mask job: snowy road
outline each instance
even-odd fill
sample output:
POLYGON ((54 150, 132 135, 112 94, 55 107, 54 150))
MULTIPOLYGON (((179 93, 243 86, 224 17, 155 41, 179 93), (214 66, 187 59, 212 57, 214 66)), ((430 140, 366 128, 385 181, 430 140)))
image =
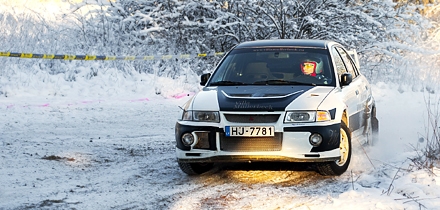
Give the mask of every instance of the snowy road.
MULTIPOLYGON (((251 207, 255 196, 266 196, 291 199, 293 194, 273 189, 284 186, 299 187, 313 183, 310 187, 311 192, 321 192, 320 185, 336 182, 330 178, 314 183, 322 178, 314 172, 260 171, 256 172, 234 171, 235 166, 228 166, 231 171, 216 171, 201 177, 189 177, 182 173, 175 163, 174 148, 174 123, 180 113, 179 107, 172 101, 163 100, 161 104, 145 102, 130 103, 126 102, 119 103, 93 102, 89 104, 44 106, 27 106, 17 105, 4 110, 4 119, 8 119, 2 130, 2 161, 2 178, 1 202, 4 207, 21 208, 68 208, 89 209, 114 208, 119 209, 202 208, 251 207)), ((308 196, 295 193, 299 198, 308 196)), ((266 205, 273 206, 269 201, 266 205)))
MULTIPOLYGON (((9 103, 0 104, 0 147, 0 209, 356 209, 419 209, 419 203, 409 200, 407 195, 430 199, 420 202, 429 208, 439 206, 439 199, 434 199, 440 195, 435 179, 422 172, 399 172, 395 167, 386 167, 375 161, 376 169, 372 167, 359 144, 354 141, 355 151, 349 171, 338 177, 323 177, 313 171, 311 166, 300 164, 260 164, 220 165, 206 174, 196 177, 188 176, 181 172, 175 161, 174 148, 174 124, 180 113, 178 105, 182 105, 185 100, 155 98, 150 100, 61 101, 9 103), (387 191, 396 173, 400 179, 394 180, 392 191, 387 191), (431 181, 432 186, 426 185, 431 181)), ((379 100, 379 104, 393 103, 393 101, 379 100)), ((365 148, 368 155, 374 155, 369 148, 365 148)), ((385 131, 382 137, 389 135, 385 131)))

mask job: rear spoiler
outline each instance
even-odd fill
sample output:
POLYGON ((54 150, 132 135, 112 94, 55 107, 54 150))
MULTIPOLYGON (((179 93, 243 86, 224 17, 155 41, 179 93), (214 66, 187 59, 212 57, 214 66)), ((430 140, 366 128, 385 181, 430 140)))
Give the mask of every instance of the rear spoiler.
POLYGON ((346 52, 348 52, 348 53, 352 58, 355 63, 356 66, 359 71, 360 69, 360 64, 358 55, 355 49, 353 49, 346 52))

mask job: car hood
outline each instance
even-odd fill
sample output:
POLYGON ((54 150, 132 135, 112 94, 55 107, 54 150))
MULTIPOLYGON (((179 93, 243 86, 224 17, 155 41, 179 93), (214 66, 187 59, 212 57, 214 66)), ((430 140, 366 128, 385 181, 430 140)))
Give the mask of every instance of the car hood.
POLYGON ((206 87, 196 95, 194 97, 187 108, 195 110, 224 111, 280 111, 296 109, 309 110, 317 109, 318 106, 322 101, 334 87, 308 86, 219 86, 217 87, 206 87))

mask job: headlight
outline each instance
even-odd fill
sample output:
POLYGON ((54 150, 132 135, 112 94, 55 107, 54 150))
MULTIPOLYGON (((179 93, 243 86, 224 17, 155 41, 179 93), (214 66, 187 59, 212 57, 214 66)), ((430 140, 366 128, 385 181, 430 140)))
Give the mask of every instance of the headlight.
POLYGON ((219 112, 211 111, 184 111, 182 116, 182 120, 189 121, 212 122, 220 122, 219 112))
POLYGON ((330 115, 328 111, 293 111, 291 112, 286 112, 285 120, 284 121, 285 123, 296 122, 315 122, 328 121, 331 119, 330 115))

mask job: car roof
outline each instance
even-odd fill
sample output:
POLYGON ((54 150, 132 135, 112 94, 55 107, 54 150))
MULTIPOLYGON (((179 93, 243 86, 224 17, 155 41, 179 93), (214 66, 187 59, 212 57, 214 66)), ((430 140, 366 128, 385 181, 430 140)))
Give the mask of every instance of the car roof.
POLYGON ((330 43, 334 43, 334 42, 326 40, 318 40, 296 39, 275 39, 273 40, 261 40, 244 42, 236 46, 235 49, 247 48, 262 47, 297 47, 316 48, 327 49, 327 47, 330 43))

